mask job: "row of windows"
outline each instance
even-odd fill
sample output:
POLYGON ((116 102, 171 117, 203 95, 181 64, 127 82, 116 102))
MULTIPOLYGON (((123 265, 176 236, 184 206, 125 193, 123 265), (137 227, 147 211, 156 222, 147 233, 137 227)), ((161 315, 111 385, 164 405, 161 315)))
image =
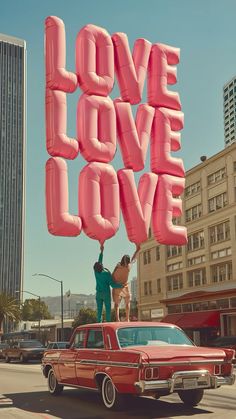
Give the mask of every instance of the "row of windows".
MULTIPOLYGON (((219 169, 213 173, 209 174, 207 178, 208 185, 211 185, 225 179, 226 175, 226 168, 224 167, 220 169, 219 169)), ((188 197, 197 193, 200 192, 201 186, 200 181, 198 181, 190 185, 185 188, 185 197, 188 197)), ((234 172, 236 169, 236 161, 233 163, 234 167, 234 172)), ((231 119, 230 122, 232 122, 231 119)))
POLYGON ((210 185, 220 181, 226 177, 226 169, 225 167, 221 169, 220 169, 215 172, 211 174, 207 177, 208 183, 208 185, 210 185))
MULTIPOLYGON (((231 261, 220 264, 210 266, 210 282, 213 283, 223 282, 225 281, 232 280, 232 262, 231 261)), ((187 286, 190 288, 204 285, 207 283, 206 276, 206 268, 201 268, 187 272, 187 286)), ((180 273, 167 277, 167 291, 174 291, 183 289, 183 275, 184 274, 180 273)))
MULTIPOLYGON (((218 195, 208 200, 208 209, 209 213, 216 211, 225 207, 228 203, 227 196, 226 192, 223 193, 218 195)), ((189 222, 199 218, 202 216, 202 204, 198 204, 190 208, 185 211, 185 218, 186 222, 189 222)))
POLYGON ((236 308, 236 297, 232 297, 234 298, 229 298, 214 300, 204 301, 193 303, 179 304, 167 306, 168 310, 168 314, 178 313, 182 313, 200 311, 210 310, 217 309, 221 309, 236 308))
MULTIPOLYGON (((213 226, 209 227, 209 241, 211 245, 222 242, 223 241, 230 240, 231 237, 230 232, 230 226, 229 219, 223 222, 213 226)), ((192 233, 188 236, 188 240, 187 249, 189 253, 196 250, 203 249, 205 246, 204 231, 203 230, 192 233)), ((166 252, 167 258, 170 258, 182 255, 182 246, 166 246, 166 252)), ((215 259, 226 256, 232 255, 231 248, 221 249, 217 251, 211 253, 211 258, 215 259)), ((205 255, 191 258, 188 259, 188 266, 200 263, 205 262, 205 255)), ((145 265, 151 263, 151 249, 143 252, 143 264, 145 265)), ((181 268, 180 264, 181 262, 176 263, 167 265, 167 270, 169 271, 176 270, 181 268)), ((158 261, 160 260, 160 246, 155 246, 155 260, 158 261)))
MULTIPOLYGON (((149 250, 147 250, 143 252, 143 263, 144 265, 152 263, 151 262, 151 249, 149 250)), ((155 257, 156 261, 160 260, 160 247, 158 246, 156 246, 155 251, 155 257)))
MULTIPOLYGON (((144 296, 152 295, 153 294, 152 281, 144 281, 144 296)), ((161 293, 161 280, 159 277, 156 281, 156 293, 161 293)))

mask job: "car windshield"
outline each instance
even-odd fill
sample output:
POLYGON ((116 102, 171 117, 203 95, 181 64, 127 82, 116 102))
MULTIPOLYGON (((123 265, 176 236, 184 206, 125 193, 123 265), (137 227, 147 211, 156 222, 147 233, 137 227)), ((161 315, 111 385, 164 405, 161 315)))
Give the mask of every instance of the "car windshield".
POLYGON ((40 342, 36 341, 29 341, 27 342, 20 342, 20 345, 18 345, 22 348, 42 348, 43 346, 40 342))
POLYGON ((148 345, 152 346, 155 345, 159 346, 174 345, 186 345, 193 346, 193 344, 189 338, 185 334, 182 330, 174 327, 154 326, 146 327, 136 327, 120 328, 117 333, 120 346, 123 347, 143 345, 148 345))

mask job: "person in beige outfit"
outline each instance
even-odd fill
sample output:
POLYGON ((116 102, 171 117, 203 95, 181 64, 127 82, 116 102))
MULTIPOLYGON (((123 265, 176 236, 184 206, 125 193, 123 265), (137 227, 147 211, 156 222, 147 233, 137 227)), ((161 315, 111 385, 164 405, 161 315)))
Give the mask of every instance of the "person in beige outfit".
POLYGON ((130 307, 130 303, 131 297, 128 285, 128 281, 129 273, 131 269, 132 265, 136 260, 137 254, 140 249, 140 246, 136 246, 136 250, 134 254, 130 260, 130 255, 124 255, 121 260, 116 266, 112 274, 113 281, 124 286, 121 288, 114 288, 112 291, 112 295, 114 303, 116 321, 120 321, 119 312, 119 306, 123 297, 125 301, 126 321, 129 321, 130 307))

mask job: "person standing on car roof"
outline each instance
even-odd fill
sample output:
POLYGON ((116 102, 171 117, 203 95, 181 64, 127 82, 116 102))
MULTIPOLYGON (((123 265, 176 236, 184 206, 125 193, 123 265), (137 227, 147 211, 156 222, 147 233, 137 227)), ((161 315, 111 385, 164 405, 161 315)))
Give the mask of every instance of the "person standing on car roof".
POLYGON ((96 293, 97 315, 97 322, 102 322, 102 316, 103 304, 105 305, 106 317, 106 321, 111 322, 111 298, 110 287, 115 288, 123 288, 123 285, 118 283, 114 282, 110 271, 103 267, 103 254, 104 246, 102 243, 100 247, 100 252, 98 260, 94 265, 94 272, 96 280, 96 293))

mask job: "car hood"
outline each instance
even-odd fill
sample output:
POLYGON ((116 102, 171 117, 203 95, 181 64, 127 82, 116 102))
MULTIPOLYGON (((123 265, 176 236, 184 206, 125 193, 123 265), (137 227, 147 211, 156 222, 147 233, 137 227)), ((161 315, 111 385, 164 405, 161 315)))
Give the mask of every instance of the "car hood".
POLYGON ((215 348, 209 348, 192 346, 176 345, 164 345, 162 346, 150 346, 128 347, 123 350, 130 350, 141 353, 147 357, 149 361, 153 360, 164 361, 173 361, 189 360, 189 361, 193 359, 198 360, 207 360, 212 359, 223 360, 226 354, 224 350, 215 348))
POLYGON ((44 352, 44 348, 22 348, 20 349, 26 352, 42 352, 42 353, 44 352))

